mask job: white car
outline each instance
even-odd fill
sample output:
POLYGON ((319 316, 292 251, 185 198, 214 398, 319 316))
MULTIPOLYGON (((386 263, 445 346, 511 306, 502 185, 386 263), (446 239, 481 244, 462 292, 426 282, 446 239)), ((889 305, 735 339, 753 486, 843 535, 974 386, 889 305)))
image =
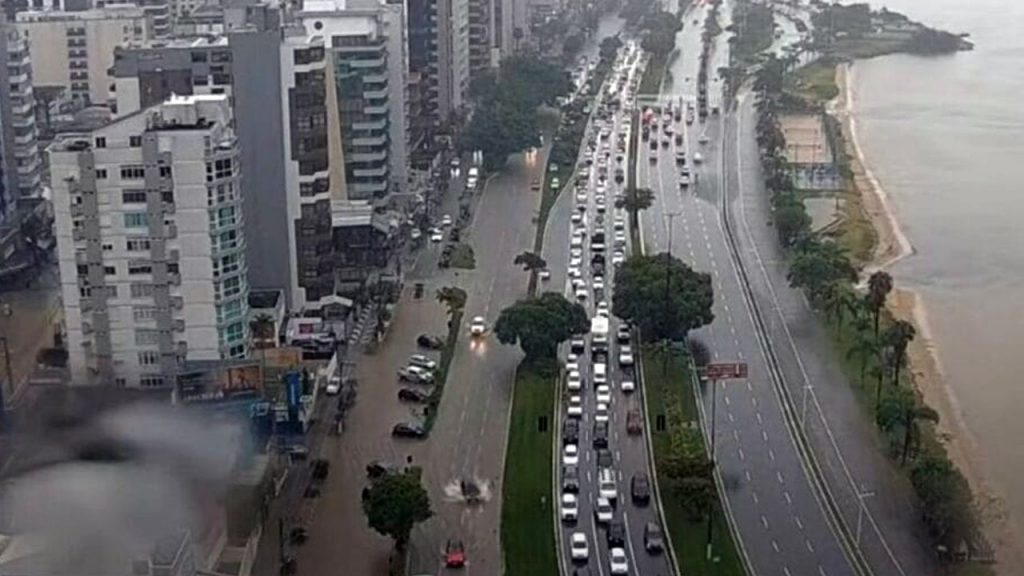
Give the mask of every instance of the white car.
POLYGON ((578 391, 582 389, 582 379, 580 374, 578 370, 572 370, 568 372, 567 381, 567 386, 568 390, 573 391, 578 391))
POLYGON ((604 280, 603 276, 595 276, 592 281, 593 289, 596 290, 604 290, 605 286, 604 280))
POLYGON ((611 401, 611 391, 610 386, 606 385, 601 385, 596 388, 596 400, 598 403, 609 404, 611 401))
POLYGON ((570 266, 568 269, 568 276, 571 278, 581 278, 581 271, 578 264, 575 266, 570 266))
POLYGON ((615 233, 614 238, 616 245, 625 245, 627 239, 625 231, 621 230, 617 230, 615 233))
POLYGON ((587 300, 588 296, 588 291, 584 288, 580 287, 575 289, 575 297, 578 301, 582 302, 587 300))
POLYGON ((477 316, 472 319, 470 329, 471 335, 475 336, 479 336, 484 334, 487 328, 485 319, 481 316, 477 316))
POLYGON ((435 228, 430 230, 430 240, 435 243, 443 242, 444 238, 444 233, 439 229, 435 228))
POLYGON ((574 247, 570 249, 570 257, 573 258, 582 258, 583 252, 582 248, 580 247, 574 247))
POLYGON ((598 472, 599 497, 606 499, 613 503, 617 500, 618 495, 614 469, 609 468, 603 468, 598 472))
POLYGON ((577 444, 566 444, 563 450, 562 460, 564 465, 578 465, 579 461, 579 456, 577 444))
POLYGON ((629 569, 628 560, 624 549, 620 547, 615 547, 610 550, 610 574, 615 575, 629 575, 629 569))
POLYGON ((622 366, 632 366, 634 363, 634 357, 632 351, 631 346, 627 345, 622 345, 619 350, 619 364, 622 366))
POLYGON ((608 404, 604 403, 598 403, 595 410, 594 419, 595 422, 605 422, 609 421, 610 416, 608 404))
POLYGON ((627 393, 632 393, 635 389, 635 382, 629 379, 625 379, 621 381, 620 386, 622 392, 627 393))
POLYGON ((589 547, 585 532, 581 532, 574 532, 571 537, 571 559, 574 561, 585 561, 589 559, 589 547))
POLYGON ((329 380, 326 386, 325 391, 327 395, 336 395, 340 393, 341 385, 341 378, 338 376, 332 376, 329 380))
POLYGON ((598 302, 596 307, 597 315, 608 318, 609 314, 609 306, 607 301, 603 300, 598 302))
POLYGON ((584 204, 587 200, 587 195, 585 190, 582 190, 577 192, 575 198, 577 203, 584 204))
POLYGON ((539 271, 538 276, 539 277, 541 281, 546 281, 550 280, 551 276, 551 271, 545 268, 539 271))
POLYGON ((608 523, 612 521, 614 516, 614 510, 610 501, 605 498, 598 498, 595 510, 595 515, 598 523, 608 523))
MULTIPOLYGON (((581 213, 577 212, 572 214, 571 218, 571 222, 574 224, 580 224, 582 223, 583 217, 581 213)), ((585 205, 584 208, 585 210, 585 205)))
POLYGON ((437 362, 434 360, 422 354, 415 354, 410 357, 409 363, 414 366, 418 366, 430 370, 435 370, 437 367, 437 362))
POLYGON ((705 144, 707 143, 711 140, 710 139, 706 134, 702 134, 697 141, 701 144, 705 144))
POLYGON ((616 250, 612 256, 612 264, 617 265, 623 263, 625 259, 625 254, 620 250, 616 250))
POLYGON ((577 419, 582 418, 583 410, 582 398, 575 394, 574 396, 570 396, 567 409, 567 415, 571 418, 575 418, 577 419))
POLYGON ((578 519, 578 498, 573 494, 567 493, 562 495, 560 511, 561 518, 563 522, 568 522, 575 523, 578 519))
POLYGON ((447 214, 445 214, 442 218, 441 223, 441 227, 447 227, 451 226, 453 221, 451 216, 447 214))
POLYGON ((620 231, 625 229, 625 220, 620 217, 616 217, 614 221, 613 227, 615 231, 620 231))

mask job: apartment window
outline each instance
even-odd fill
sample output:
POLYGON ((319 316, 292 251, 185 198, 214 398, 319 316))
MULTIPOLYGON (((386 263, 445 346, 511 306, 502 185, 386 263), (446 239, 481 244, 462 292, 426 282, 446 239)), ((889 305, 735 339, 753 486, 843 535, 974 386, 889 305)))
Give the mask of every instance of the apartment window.
POLYGON ((164 378, 161 376, 146 376, 141 378, 140 379, 140 386, 146 388, 151 388, 160 387, 164 386, 164 378))
POLYGON ((227 342, 234 342, 241 339, 244 335, 243 324, 240 322, 234 322, 234 323, 227 325, 224 330, 224 337, 227 342))
POLYGON ((129 137, 129 146, 136 148, 141 147, 142 143, 142 137, 138 135, 134 135, 129 137))
POLYGON ((221 274, 230 274, 238 271, 239 267, 239 254, 232 254, 223 257, 220 262, 221 274))
POLYGON ((130 289, 131 298, 152 297, 154 290, 154 285, 150 283, 132 283, 130 289))
POLYGON ((133 317, 134 321, 146 321, 155 319, 157 312, 157 308, 149 306, 137 306, 133 308, 133 317))
POLYGON ((122 388, 126 387, 127 383, 127 382, 126 378, 121 377, 117 377, 116 379, 115 377, 115 386, 121 388, 122 388))
POLYGON ((114 247, 112 243, 106 243, 102 244, 102 251, 107 252, 111 251, 115 248, 114 247))
POLYGON ((156 351, 142 351, 138 353, 138 363, 142 366, 149 366, 158 365, 160 361, 160 354, 156 351))
POLYGON ((194 76, 192 80, 193 86, 206 86, 209 84, 209 80, 207 76, 194 76))
POLYGON ((223 295, 225 298, 238 295, 241 291, 241 278, 237 276, 233 276, 226 279, 223 284, 223 295))
POLYGON ((212 163, 207 163, 207 181, 225 178, 232 176, 232 162, 231 158, 217 159, 212 163))
POLYGON ((143 190, 133 189, 131 190, 126 190, 122 192, 122 202, 126 204, 135 203, 146 203, 146 192, 143 190))
POLYGON ((140 346, 145 345, 154 345, 158 344, 159 338, 159 331, 155 329, 135 329, 135 344, 140 346))
POLYGON ((148 214, 144 212, 128 212, 123 214, 125 228, 147 228, 149 224, 148 219, 148 214))
POLYGON ((218 51, 211 54, 211 62, 220 63, 230 62, 232 60, 230 52, 226 51, 218 51))
POLYGON ((107 170, 105 169, 96 169, 95 172, 95 176, 97 180, 103 180, 107 178, 107 170))
POLYGON ((151 264, 133 264, 129 263, 128 270, 129 275, 149 274, 152 273, 152 268, 151 264))
POLYGON ((88 274, 88 265, 86 264, 80 264, 76 266, 77 275, 80 276, 87 276, 88 274))
POLYGON ((234 300, 229 302, 222 307, 218 307, 218 321, 221 322, 235 320, 241 317, 242 309, 242 304, 241 300, 234 300))
POLYGON ((200 63, 207 62, 207 54, 204 52, 191 52, 191 62, 196 63, 200 63))
POLYGON ((159 173, 160 177, 165 178, 170 178, 172 175, 172 170, 171 166, 163 165, 159 167, 159 173))
POLYGON ((144 179, 145 175, 145 170, 144 166, 138 165, 126 165, 121 167, 120 174, 121 179, 133 180, 144 179))
POLYGON ((110 275, 116 275, 116 267, 114 266, 104 266, 104 274, 109 276, 110 275))
POLYGON ((166 263, 166 269, 169 274, 180 274, 179 263, 166 263))
POLYGON ((96 137, 95 140, 95 148, 106 148, 106 141, 105 137, 96 137))
POLYGON ((146 251, 150 250, 151 244, 151 239, 142 237, 144 238, 128 238, 126 243, 127 251, 133 252, 138 251, 146 251))

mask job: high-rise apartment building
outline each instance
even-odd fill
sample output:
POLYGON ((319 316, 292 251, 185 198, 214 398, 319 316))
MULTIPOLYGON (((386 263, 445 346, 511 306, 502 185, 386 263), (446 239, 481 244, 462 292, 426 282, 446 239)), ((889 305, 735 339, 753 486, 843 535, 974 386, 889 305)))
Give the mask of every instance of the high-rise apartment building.
POLYGON ((75 100, 96 104, 106 104, 112 77, 107 73, 113 63, 115 47, 142 45, 150 39, 150 19, 143 8, 127 4, 118 4, 96 9, 74 12, 45 11, 26 11, 17 14, 17 28, 27 37, 33 69, 35 86, 63 86, 75 100))
POLYGON ((248 290, 239 148, 232 124, 227 95, 180 96, 118 119, 92 132, 60 135, 49 150, 56 232, 70 367, 73 383, 110 383, 131 387, 171 387, 180 367, 188 360, 218 360, 245 356, 248 348, 247 305, 248 290))
POLYGON ((5 173, 7 172, 12 196, 20 198, 35 198, 41 196, 42 188, 41 176, 42 160, 38 142, 38 133, 36 123, 32 65, 25 36, 12 26, 0 25, 0 33, 5 38, 6 61, 0 74, 0 122, 3 127, 5 173))
POLYGON ((338 0, 308 0, 298 16, 310 37, 322 37, 327 51, 329 94, 336 102, 342 149, 339 157, 344 164, 345 199, 383 204, 389 194, 405 192, 408 182, 406 143, 408 136, 406 126, 406 45, 404 7, 372 0, 342 2, 338 0))
POLYGON ((471 79, 487 71, 497 62, 491 62, 497 55, 494 49, 493 38, 495 34, 494 22, 495 14, 494 5, 496 0, 468 0, 469 26, 469 62, 471 79))

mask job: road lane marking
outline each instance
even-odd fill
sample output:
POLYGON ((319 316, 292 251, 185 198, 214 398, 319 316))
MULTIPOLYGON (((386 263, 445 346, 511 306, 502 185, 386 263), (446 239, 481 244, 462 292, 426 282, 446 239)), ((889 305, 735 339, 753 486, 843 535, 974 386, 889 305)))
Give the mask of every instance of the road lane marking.
POLYGON ((770 448, 768 452, 770 460, 773 461, 775 460, 775 454, 773 450, 771 449, 770 448))
MULTIPOLYGON (((759 498, 755 489, 751 491, 751 496, 755 504, 759 504, 759 498)), ((762 518, 764 518, 763 515, 762 518)))
MULTIPOLYGON (((758 411, 756 414, 756 418, 758 422, 758 424, 763 425, 763 421, 761 413, 758 411)), ((750 385, 748 381, 748 390, 750 387, 750 385)))
POLYGON ((807 548, 810 553, 814 554, 815 550, 813 546, 813 545, 809 539, 808 539, 804 541, 807 548))
POLYGON ((760 520, 764 528, 767 529, 768 527, 768 521, 765 515, 761 513, 760 518, 760 520))
POLYGON ((751 482, 751 475, 749 469, 745 469, 744 471, 747 482, 751 482))
POLYGON ((738 448, 738 454, 739 458, 741 461, 745 460, 744 452, 743 452, 742 448, 738 448))
POLYGON ((786 500, 787 504, 791 506, 792 504, 792 499, 790 494, 788 491, 784 491, 784 499, 786 500))
POLYGON ((776 470, 776 475, 777 479, 780 484, 785 484, 784 479, 781 471, 776 470))
POLYGON ((794 519, 797 526, 800 530, 804 530, 804 526, 799 516, 795 516, 794 519))
POLYGON ((775 552, 777 553, 781 552, 778 544, 776 540, 772 538, 771 543, 771 545, 775 552))
POLYGON ((761 434, 764 442, 768 442, 768 435, 766 430, 762 429, 761 434))

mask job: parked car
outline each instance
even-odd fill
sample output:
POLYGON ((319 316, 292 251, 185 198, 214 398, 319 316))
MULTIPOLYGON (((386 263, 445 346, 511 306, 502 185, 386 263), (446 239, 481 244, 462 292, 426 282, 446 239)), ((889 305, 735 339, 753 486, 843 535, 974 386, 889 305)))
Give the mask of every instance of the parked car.
POLYGON ((426 429, 420 425, 409 423, 398 423, 393 426, 392 431, 392 436, 402 438, 424 438, 426 435, 426 429))
POLYGON ((366 465, 366 473, 368 478, 372 480, 386 475, 398 473, 399 471, 399 467, 389 462, 378 460, 374 460, 366 465))
POLYGON ((417 338, 417 345, 423 348, 434 350, 439 350, 444 347, 445 341, 439 337, 435 337, 424 334, 420 334, 417 338))
POLYGON ((431 384, 434 380, 432 372, 419 366, 408 366, 398 370, 398 377, 400 381, 404 381, 421 384, 431 384))
POLYGON ((397 396, 400 401, 423 403, 427 401, 429 397, 428 393, 422 390, 410 388, 402 388, 398 390, 397 396))
POLYGON ((422 354, 415 354, 410 357, 409 362, 411 366, 415 366, 432 371, 437 368, 437 362, 434 360, 422 354))
POLYGON ((627 345, 624 345, 619 348, 619 364, 622 366, 633 366, 635 360, 633 354, 631 346, 627 345))
POLYGON ((634 504, 638 506, 645 506, 650 503, 651 493, 650 481, 646 473, 642 472, 638 472, 633 475, 631 481, 631 497, 634 504))
POLYGON ((634 380, 630 379, 623 379, 620 383, 620 387, 623 393, 632 393, 635 389, 635 384, 634 380))

